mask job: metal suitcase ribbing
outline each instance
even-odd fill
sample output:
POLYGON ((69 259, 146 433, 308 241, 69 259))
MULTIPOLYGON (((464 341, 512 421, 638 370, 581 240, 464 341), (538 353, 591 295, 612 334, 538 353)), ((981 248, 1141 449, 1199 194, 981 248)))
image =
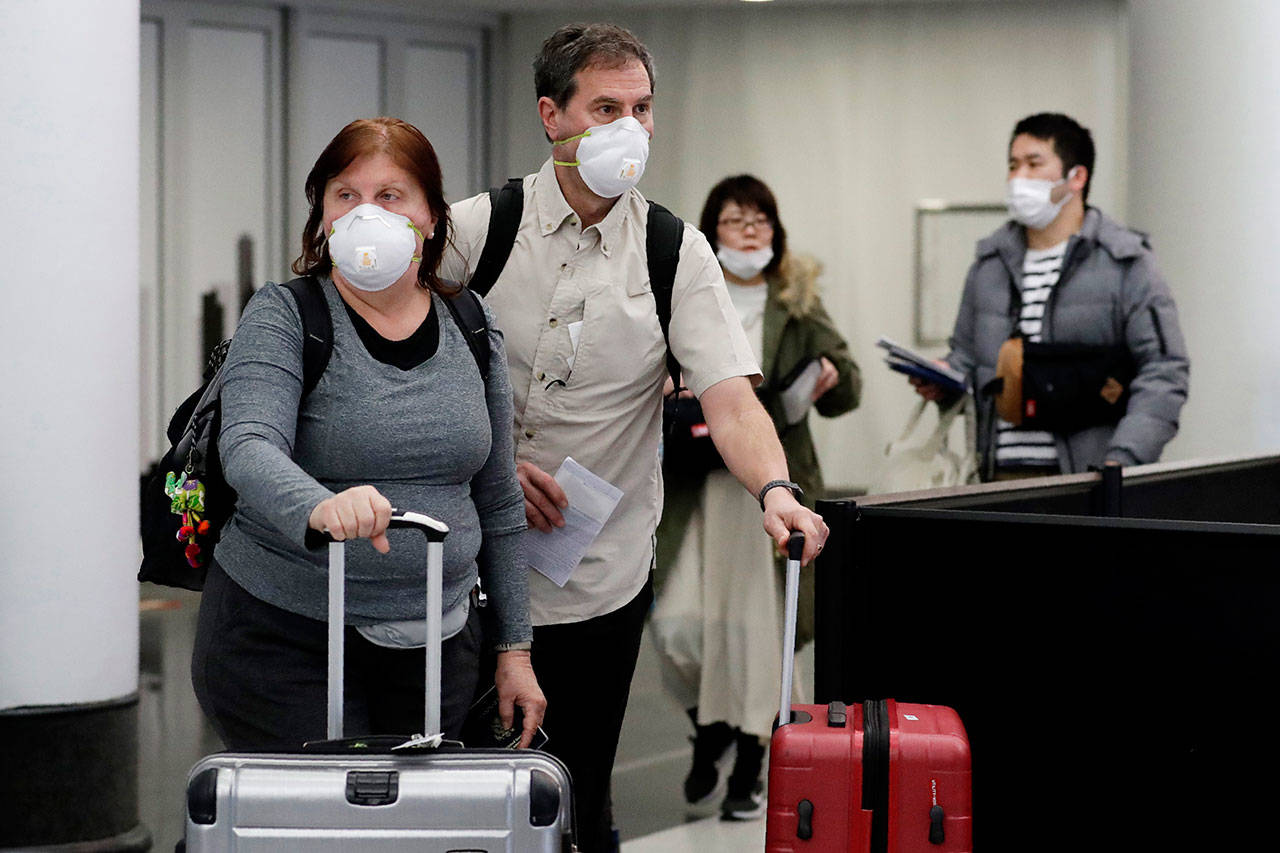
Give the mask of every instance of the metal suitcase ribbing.
MULTIPOLYGON (((345 563, 342 543, 330 544, 328 740, 315 751, 298 754, 219 753, 197 762, 188 775, 186 829, 178 850, 290 853, 294 851, 420 851, 424 853, 569 853, 574 847, 571 779, 563 764, 543 752, 494 749, 470 750, 440 742, 438 735, 405 740, 382 737, 342 741, 342 679, 345 563)), ((420 513, 395 514, 391 526, 421 530, 428 538, 427 629, 425 733, 440 733, 440 653, 443 545, 448 526, 420 513)))
POLYGON ((770 853, 803 853, 807 851, 873 853, 960 853, 972 850, 972 808, 971 763, 967 734, 955 710, 940 706, 898 703, 893 700, 872 700, 848 707, 839 701, 824 705, 790 705, 794 631, 801 546, 789 548, 782 702, 770 749, 766 849, 770 853))
POLYGON ((565 853, 572 850, 570 783, 562 764, 542 752, 445 750, 419 756, 366 756, 217 754, 198 762, 191 772, 187 799, 186 850, 289 853, 336 850, 345 851, 451 853, 486 851, 565 853))

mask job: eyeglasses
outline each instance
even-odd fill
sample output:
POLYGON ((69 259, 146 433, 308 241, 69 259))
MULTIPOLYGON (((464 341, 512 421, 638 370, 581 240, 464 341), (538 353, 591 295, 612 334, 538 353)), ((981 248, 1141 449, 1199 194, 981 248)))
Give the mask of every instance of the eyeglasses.
POLYGON ((765 215, 761 214, 754 217, 748 218, 737 216, 723 218, 718 220, 717 225, 729 230, 741 232, 748 227, 753 227, 759 232, 773 231, 772 221, 765 215))

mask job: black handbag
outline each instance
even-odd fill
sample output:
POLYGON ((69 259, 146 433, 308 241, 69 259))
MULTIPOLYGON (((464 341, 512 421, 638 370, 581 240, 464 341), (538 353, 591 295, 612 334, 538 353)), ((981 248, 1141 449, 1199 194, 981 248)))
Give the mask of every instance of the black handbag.
POLYGON ((694 397, 681 397, 674 393, 664 397, 663 414, 663 469, 687 475, 704 475, 708 472, 726 467, 712 440, 699 401, 694 397))
POLYGON ((1070 433, 1092 426, 1117 423, 1125 413, 1136 368, 1127 347, 1034 342, 1018 337, 1006 341, 1001 347, 997 362, 997 378, 986 387, 994 394, 997 413, 1011 424, 1027 429, 1039 429, 1059 433, 1070 433))

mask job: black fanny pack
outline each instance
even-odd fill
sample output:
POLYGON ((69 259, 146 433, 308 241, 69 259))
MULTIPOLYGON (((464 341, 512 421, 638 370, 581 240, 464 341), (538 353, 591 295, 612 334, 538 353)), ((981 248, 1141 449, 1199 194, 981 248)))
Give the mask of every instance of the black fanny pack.
POLYGON ((1117 423, 1125 413, 1136 368, 1127 347, 1033 342, 1017 336, 1001 345, 997 363, 997 377, 982 390, 994 397, 996 410, 1002 419, 1018 427, 1068 433, 1092 426, 1117 423))
POLYGON ((712 440, 699 401, 694 397, 680 397, 674 393, 664 397, 663 414, 663 469, 690 475, 698 475, 726 467, 712 440))

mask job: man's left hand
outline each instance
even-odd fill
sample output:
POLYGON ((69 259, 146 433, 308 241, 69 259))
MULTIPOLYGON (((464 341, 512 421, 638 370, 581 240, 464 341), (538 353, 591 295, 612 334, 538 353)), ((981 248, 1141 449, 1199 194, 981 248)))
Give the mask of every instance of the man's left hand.
POLYGON ((524 749, 529 746, 544 716, 547 702, 537 682, 531 663, 530 651, 501 651, 497 656, 495 679, 499 701, 499 715, 504 726, 510 728, 514 718, 514 706, 519 705, 523 712, 523 729, 518 748, 524 749))
POLYGON ((764 499, 765 506, 764 529, 784 552, 791 533, 796 530, 805 534, 805 545, 801 563, 805 566, 821 551, 829 534, 829 529, 821 517, 798 502, 787 488, 775 488, 767 492, 764 499))

